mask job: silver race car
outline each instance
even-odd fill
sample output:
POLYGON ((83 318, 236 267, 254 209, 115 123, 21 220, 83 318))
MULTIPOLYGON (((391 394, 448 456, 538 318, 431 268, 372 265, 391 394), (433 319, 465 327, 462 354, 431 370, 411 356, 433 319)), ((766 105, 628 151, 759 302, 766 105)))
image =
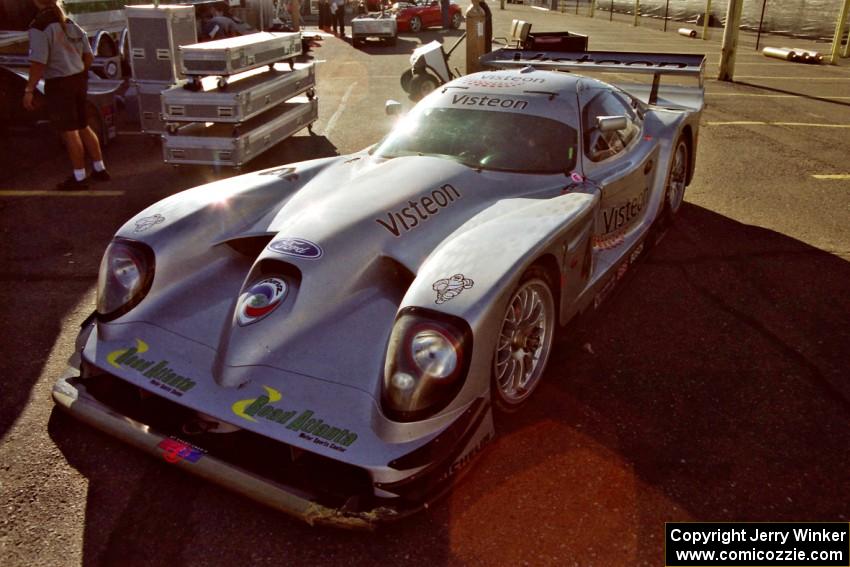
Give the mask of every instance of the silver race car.
POLYGON ((458 78, 426 97, 378 144, 355 154, 293 164, 208 184, 168 197, 124 224, 108 246, 100 268, 96 312, 83 325, 75 360, 53 390, 55 402, 78 418, 181 467, 315 524, 362 527, 406 516, 441 495, 495 435, 494 420, 506 419, 531 396, 543 376, 556 328, 583 311, 597 307, 678 210, 693 171, 702 101, 703 56, 592 52, 572 54, 500 50, 485 57, 492 70, 458 78), (645 73, 653 83, 623 88, 561 70, 577 69, 645 73), (662 74, 698 79, 698 87, 660 87, 662 74))

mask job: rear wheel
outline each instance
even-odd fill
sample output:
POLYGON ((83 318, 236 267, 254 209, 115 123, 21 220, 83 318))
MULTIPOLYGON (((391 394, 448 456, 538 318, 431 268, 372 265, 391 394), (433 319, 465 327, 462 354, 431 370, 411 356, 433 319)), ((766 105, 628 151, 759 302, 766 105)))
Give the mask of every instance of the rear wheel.
POLYGON ((665 194, 665 206, 667 210, 667 214, 671 217, 677 213, 683 201, 688 175, 688 162, 689 153, 687 144, 684 138, 680 137, 676 142, 669 172, 668 173, 665 194))
POLYGON ((439 86, 439 81, 432 75, 426 73, 413 76, 410 82, 410 95, 415 100, 419 100, 425 97, 439 86))
POLYGON ((410 21, 409 26, 411 32, 416 33, 420 32, 422 28, 422 22, 420 16, 413 16, 410 21))
POLYGON ((541 266, 533 266, 523 276, 508 302, 501 325, 493 360, 493 371, 492 396, 495 407, 506 414, 517 410, 530 396, 539 384, 546 367, 551 350, 555 328, 555 303, 550 276, 541 266))
POLYGON ((460 13, 456 12, 452 17, 451 20, 451 24, 452 28, 457 29, 459 28, 461 24, 463 19, 460 13))

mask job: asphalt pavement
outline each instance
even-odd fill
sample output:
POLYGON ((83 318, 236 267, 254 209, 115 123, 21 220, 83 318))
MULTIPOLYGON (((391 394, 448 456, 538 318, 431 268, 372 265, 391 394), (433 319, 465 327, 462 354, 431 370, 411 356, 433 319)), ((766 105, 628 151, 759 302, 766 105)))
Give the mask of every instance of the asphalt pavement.
MULTIPOLYGON (((51 190, 69 171, 63 148, 46 128, 15 130, 3 134, 0 188, 0 341, 0 564, 5 565, 507 565, 661 565, 664 521, 849 521, 846 496, 850 482, 850 362, 850 74, 850 59, 838 66, 813 66, 764 58, 754 49, 754 35, 742 33, 734 83, 716 82, 722 29, 704 41, 662 31, 663 21, 644 18, 636 28, 626 16, 589 18, 509 4, 504 12, 493 5, 495 36, 507 36, 511 18, 530 20, 537 31, 571 31, 590 35, 590 49, 707 53, 706 97, 694 179, 674 228, 598 314, 575 323, 560 336, 543 385, 524 411, 499 424, 501 433, 452 493, 422 514, 369 535, 313 528, 154 460, 54 410, 49 391, 72 351, 78 325, 92 311, 99 258, 115 230, 144 207, 180 190, 237 173, 205 167, 173 168, 162 163, 161 146, 128 121, 105 153, 113 181, 76 195, 51 190)), ((372 45, 356 50, 339 38, 326 36, 310 54, 318 64, 319 119, 312 134, 304 131, 250 163, 247 170, 356 150, 376 142, 391 126, 383 105, 389 97, 410 104, 398 83, 410 52, 418 44, 441 38, 450 46, 461 31, 429 30, 418 35, 403 34, 395 47, 372 45)), ((761 45, 810 47, 828 52, 828 44, 763 35, 761 45)), ((450 62, 463 71, 465 57, 461 48, 450 62)))

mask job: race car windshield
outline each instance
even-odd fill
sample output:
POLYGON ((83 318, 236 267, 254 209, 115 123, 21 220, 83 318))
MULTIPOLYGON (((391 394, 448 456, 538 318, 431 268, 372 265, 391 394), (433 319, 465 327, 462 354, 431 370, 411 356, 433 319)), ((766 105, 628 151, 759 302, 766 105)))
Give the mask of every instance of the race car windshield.
POLYGON ((391 158, 415 155, 440 157, 457 161, 472 168, 539 174, 564 173, 575 169, 577 136, 575 129, 561 122, 535 115, 471 109, 441 108, 427 108, 405 117, 373 151, 373 156, 391 158))

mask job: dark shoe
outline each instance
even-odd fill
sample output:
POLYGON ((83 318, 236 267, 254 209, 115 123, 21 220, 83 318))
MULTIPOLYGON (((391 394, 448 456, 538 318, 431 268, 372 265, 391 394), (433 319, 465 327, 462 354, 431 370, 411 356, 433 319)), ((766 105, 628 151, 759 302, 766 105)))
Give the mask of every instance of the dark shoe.
POLYGON ((93 180, 100 182, 105 182, 110 181, 111 177, 107 170, 99 171, 93 170, 90 176, 93 180))
POLYGON ((67 191, 84 190, 89 188, 88 182, 87 178, 82 181, 77 181, 73 175, 64 181, 56 185, 56 189, 62 191, 67 191))

